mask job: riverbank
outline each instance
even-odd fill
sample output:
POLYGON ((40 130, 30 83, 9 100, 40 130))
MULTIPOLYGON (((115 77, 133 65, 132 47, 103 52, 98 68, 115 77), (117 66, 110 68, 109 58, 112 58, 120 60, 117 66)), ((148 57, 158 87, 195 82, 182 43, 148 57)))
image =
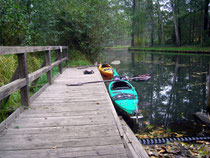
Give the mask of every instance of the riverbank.
POLYGON ((184 53, 201 54, 210 54, 210 47, 193 46, 189 46, 175 47, 171 47, 168 46, 164 47, 129 47, 128 49, 131 51, 144 51, 161 52, 169 52, 180 53, 184 53))

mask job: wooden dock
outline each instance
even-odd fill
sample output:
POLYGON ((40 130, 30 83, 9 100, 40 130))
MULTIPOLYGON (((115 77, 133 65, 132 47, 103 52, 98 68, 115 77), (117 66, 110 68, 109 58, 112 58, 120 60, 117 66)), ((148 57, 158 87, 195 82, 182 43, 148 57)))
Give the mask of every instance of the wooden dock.
POLYGON ((86 69, 93 70, 94 74, 83 75, 84 69, 76 68, 68 68, 60 75, 55 80, 53 84, 49 86, 31 103, 29 107, 22 112, 17 118, 0 133, 0 158, 35 158, 60 157, 64 158, 75 157, 98 157, 102 158, 107 157, 113 158, 124 157, 148 157, 148 156, 143 148, 129 128, 125 123, 121 123, 117 115, 104 83, 87 84, 80 86, 66 86, 67 83, 85 82, 90 81, 102 80, 100 73, 96 67, 90 67, 86 69))

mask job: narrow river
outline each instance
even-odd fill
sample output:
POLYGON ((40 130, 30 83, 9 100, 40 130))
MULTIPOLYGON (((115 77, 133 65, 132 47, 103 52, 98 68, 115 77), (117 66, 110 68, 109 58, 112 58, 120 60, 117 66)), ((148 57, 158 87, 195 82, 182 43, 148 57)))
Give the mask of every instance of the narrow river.
POLYGON ((139 108, 144 117, 137 126, 131 125, 135 133, 150 132, 150 129, 160 128, 159 127, 175 132, 181 132, 190 135, 205 134, 205 125, 197 120, 194 115, 195 113, 206 109, 208 94, 208 65, 210 61, 210 56, 190 55, 177 55, 170 53, 161 53, 139 52, 129 52, 126 50, 121 50, 117 51, 104 51, 99 60, 106 64, 116 60, 120 60, 122 62, 118 65, 112 65, 120 75, 124 76, 126 75, 130 77, 135 75, 152 73, 152 79, 147 82, 131 82, 136 89, 139 97, 139 108))

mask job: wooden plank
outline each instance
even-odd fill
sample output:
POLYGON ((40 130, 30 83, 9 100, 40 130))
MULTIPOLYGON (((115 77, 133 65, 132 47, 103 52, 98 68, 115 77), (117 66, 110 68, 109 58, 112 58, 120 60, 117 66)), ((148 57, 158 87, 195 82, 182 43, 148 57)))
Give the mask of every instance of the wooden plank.
POLYGON ((40 142, 45 139, 47 138, 49 140, 62 140, 67 139, 65 140, 76 139, 84 139, 98 137, 118 137, 118 134, 117 129, 113 130, 106 130, 106 128, 102 128, 98 130, 93 129, 84 131, 80 131, 80 130, 74 132, 62 132, 58 134, 57 131, 53 133, 43 133, 23 134, 25 135, 21 134, 17 135, 16 134, 10 135, 7 134, 7 135, 0 136, 0 141, 1 143, 5 143, 9 141, 11 142, 17 141, 19 142, 30 139, 31 140, 35 140, 40 142))
POLYGON ((18 62, 19 72, 19 76, 20 78, 24 78, 26 79, 26 83, 25 86, 20 89, 21 97, 21 104, 24 106, 29 106, 29 84, 28 73, 28 69, 26 55, 25 53, 23 54, 18 54, 18 62))
MULTIPOLYGON (((47 51, 45 57, 46 64, 47 66, 51 66, 51 51, 47 51)), ((47 73, 47 79, 50 86, 52 83, 52 72, 50 69, 47 73)))
POLYGON ((3 122, 0 123, 0 133, 4 130, 8 128, 8 127, 15 119, 16 118, 17 118, 24 109, 25 108, 21 107, 17 109, 8 117, 7 116, 7 120, 6 118, 3 122))
POLYGON ((116 131, 117 129, 117 128, 114 123, 110 124, 102 124, 90 125, 78 126, 74 126, 74 128, 71 127, 73 126, 63 126, 53 127, 31 128, 9 128, 5 129, 5 131, 1 133, 0 134, 1 137, 5 135, 9 136, 14 135, 21 135, 38 134, 43 134, 60 133, 65 133, 80 134, 77 132, 83 133, 88 132, 86 131, 92 132, 96 131, 100 133, 101 131, 105 131, 107 132, 112 131, 116 131))
POLYGON ((40 77, 45 73, 49 71, 51 67, 49 66, 45 66, 41 68, 36 71, 35 70, 32 74, 31 72, 28 77, 29 77, 29 82, 31 82, 40 77))
POLYGON ((120 120, 123 127, 123 129, 125 133, 125 137, 123 137, 127 143, 125 144, 129 144, 127 146, 130 150, 130 151, 134 152, 131 154, 136 156, 133 157, 140 158, 149 158, 149 157, 145 150, 134 134, 130 128, 126 123, 124 120, 120 120))
POLYGON ((67 56, 68 60, 66 60, 65 64, 66 62, 66 68, 69 68, 69 62, 67 61, 69 61, 68 54, 68 49, 66 49, 65 52, 65 56, 66 58, 67 56))
POLYGON ((37 98, 39 97, 44 90, 46 90, 46 89, 49 85, 49 83, 46 84, 41 88, 31 97, 30 98, 30 104, 37 98))
POLYGON ((51 68, 49 69, 53 69, 56 65, 57 66, 63 62, 69 59, 67 58, 63 58, 63 59, 56 61, 51 64, 51 68))
POLYGON ((68 87, 64 85, 70 81, 76 81, 80 82, 89 81, 100 80, 102 79, 96 67, 93 68, 95 73, 91 75, 84 75, 83 70, 73 69, 68 69, 60 76, 55 80, 54 84, 50 86, 36 99, 30 105, 9 127, 0 134, 0 156, 7 157, 33 157, 58 157, 91 157, 89 158, 98 157, 127 157, 127 154, 115 119, 118 118, 112 112, 116 112, 108 95, 104 83, 86 85, 79 87, 68 87), (52 150, 55 153, 51 153, 52 150))
POLYGON ((87 111, 92 111, 94 110, 99 111, 103 111, 111 109, 109 108, 111 107, 96 106, 98 105, 94 106, 94 105, 89 107, 88 105, 86 106, 82 106, 84 107, 78 108, 75 104, 74 106, 70 107, 72 106, 66 107, 64 106, 60 107, 56 106, 48 107, 47 106, 33 107, 29 108, 28 111, 31 111, 29 112, 34 114, 39 113, 48 113, 63 112, 67 112, 71 110, 71 111, 77 113, 75 114, 73 115, 78 115, 76 114, 86 110, 87 111))
POLYGON ((9 95, 14 92, 18 90, 26 85, 26 79, 18 79, 8 84, 1 87, 0 88, 0 100, 1 100, 9 95))
MULTIPOLYGON (((18 79, 19 77, 19 71, 18 67, 17 67, 11 79, 10 78, 10 83, 18 79)), ((2 103, 5 104, 7 103, 10 97, 10 95, 8 96, 4 99, 2 103)), ((1 105, 1 101, 0 103, 1 105)), ((0 98, 0 100, 1 100, 1 99, 0 98)))
POLYGON ((56 148, 60 148, 79 147, 96 146, 115 145, 120 144, 122 143, 120 138, 115 136, 107 137, 88 138, 84 138, 78 139, 70 138, 63 136, 59 136, 59 134, 58 133, 58 137, 54 137, 53 140, 46 137, 40 140, 35 138, 33 139, 27 138, 27 140, 17 139, 6 141, 2 141, 0 144, 0 151, 19 150, 26 150, 45 149, 51 149, 56 146, 56 148), (12 140, 12 144, 11 142, 12 140))
MULTIPOLYGON (((62 58, 62 50, 59 50, 58 55, 59 60, 63 59, 62 58)), ((62 63, 61 63, 58 65, 60 74, 62 74, 62 63)))
MULTIPOLYGON (((40 77, 44 74, 44 73, 49 72, 56 66, 63 62, 65 60, 59 60, 55 62, 51 65, 53 66, 48 65, 50 66, 46 66, 41 68, 34 72, 29 74, 29 82, 31 82, 40 77)), ((51 74, 50 72, 49 76, 51 74)))
POLYGON ((66 49, 69 47, 63 46, 8 46, 10 47, 6 46, 0 46, 0 55, 13 54, 20 54, 24 53, 37 52, 44 51, 55 50, 66 49))
POLYGON ((5 158, 15 158, 13 157, 20 158, 35 158, 53 157, 66 157, 70 158, 81 157, 99 157, 101 156, 118 158, 119 156, 117 155, 123 156, 125 157, 124 153, 124 149, 122 145, 119 144, 117 145, 96 146, 88 146, 84 147, 64 148, 56 148, 33 150, 29 150, 9 151, 0 151, 0 157, 5 158))
POLYGON ((65 126, 75 126, 88 125, 104 123, 110 124, 113 121, 110 116, 105 116, 101 115, 103 116, 87 116, 89 117, 83 116, 74 116, 68 117, 70 116, 64 117, 52 117, 34 118, 29 118, 31 119, 25 118, 18 119, 11 125, 14 129, 17 125, 20 128, 26 128, 44 127, 48 127, 65 126))
POLYGON ((69 111, 65 111, 59 112, 57 111, 53 112, 49 112, 42 110, 43 111, 30 112, 33 110, 28 110, 24 112, 25 113, 20 116, 20 117, 29 118, 38 118, 43 117, 41 118, 50 117, 54 117, 71 116, 82 116, 89 117, 87 116, 97 115, 102 116, 100 115, 105 114, 110 115, 107 113, 110 113, 109 109, 99 110, 101 111, 92 110, 88 110, 78 111, 80 112, 76 111, 72 111, 70 108, 69 111))

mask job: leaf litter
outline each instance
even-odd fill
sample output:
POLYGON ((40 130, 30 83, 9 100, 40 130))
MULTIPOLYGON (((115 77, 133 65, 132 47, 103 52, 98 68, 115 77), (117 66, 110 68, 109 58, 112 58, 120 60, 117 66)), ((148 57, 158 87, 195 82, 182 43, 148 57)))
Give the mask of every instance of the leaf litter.
MULTIPOLYGON (((143 146, 145 149, 150 158, 162 157, 163 158, 183 158, 187 157, 194 158, 200 157, 198 158, 209 158, 210 156, 210 142, 206 141, 197 141, 195 142, 169 142, 166 144, 147 145, 143 145, 143 146)), ((134 135, 141 139, 151 138, 155 138, 174 137, 182 137, 186 134, 184 132, 182 133, 173 132, 169 129, 166 129, 166 130, 161 127, 157 128, 159 129, 154 129, 150 132, 140 134, 136 134, 134 135)), ((148 126, 150 125, 146 122, 143 122, 148 126)))

